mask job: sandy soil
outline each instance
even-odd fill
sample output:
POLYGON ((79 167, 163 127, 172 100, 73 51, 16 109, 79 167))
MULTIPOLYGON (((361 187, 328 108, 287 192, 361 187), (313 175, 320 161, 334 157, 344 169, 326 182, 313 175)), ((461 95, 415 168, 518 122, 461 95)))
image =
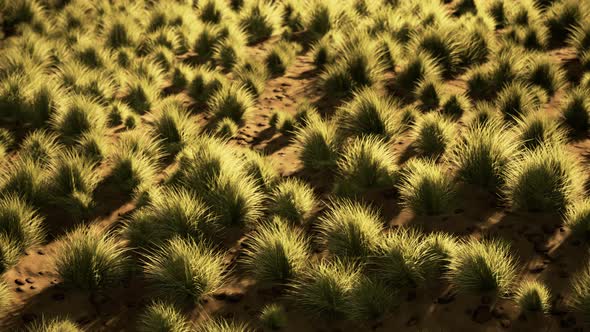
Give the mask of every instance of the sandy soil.
MULTIPOLYGON (((289 314, 288 331, 471 331, 526 330, 535 331, 582 330, 581 318, 566 312, 562 298, 567 295, 570 275, 581 268, 580 252, 587 250, 584 244, 570 239, 558 215, 549 215, 514 213, 499 203, 495 197, 476 188, 463 186, 459 202, 452 214, 434 217, 417 217, 400 207, 395 192, 373 192, 368 198, 381 208, 383 216, 391 229, 401 225, 420 226, 427 231, 439 230, 466 237, 496 236, 510 240, 525 275, 543 280, 553 290, 555 298, 553 312, 546 316, 522 316, 510 301, 503 300, 493 303, 486 297, 455 296, 448 292, 448 285, 443 282, 428 289, 419 289, 408 293, 398 309, 393 311, 381 320, 358 323, 346 321, 317 321, 297 312, 283 296, 284 290, 256 284, 236 263, 243 234, 236 230, 228 238, 228 260, 234 267, 231 280, 224 289, 204 302, 202 308, 187 308, 188 312, 195 320, 209 314, 250 322, 253 328, 258 328, 257 316, 263 305, 275 301, 284 302, 289 314)), ((91 296, 66 288, 61 284, 53 265, 53 257, 60 243, 59 236, 74 223, 57 211, 48 211, 46 221, 53 239, 48 244, 28 251, 16 267, 7 272, 4 277, 15 293, 14 309, 3 323, 3 332, 43 316, 65 315, 71 318, 89 331, 134 331, 134 321, 144 305, 151 300, 151 295, 139 277, 135 276, 106 293, 91 296)), ((284 76, 270 80, 259 99, 257 111, 232 142, 261 151, 274 160, 283 176, 298 175, 312 183, 320 196, 325 198, 331 184, 329 178, 322 174, 307 174, 301 170, 296 148, 287 137, 273 130, 267 123, 274 109, 294 114, 296 106, 305 98, 317 102, 321 94, 309 55, 300 55, 284 76)), ((106 185, 100 185, 96 196, 97 210, 91 222, 110 228, 117 228, 123 216, 134 208, 129 199, 116 194, 106 185)), ((588 164, 590 157, 590 139, 582 138, 569 145, 588 164)), ((569 48, 552 52, 555 59, 569 68, 574 53, 569 48)), ((411 154, 411 143, 409 137, 403 137, 393 146, 400 155, 411 154)), ((446 83, 449 89, 460 91, 466 87, 463 77, 446 83)), ((544 111, 557 116, 556 107, 562 94, 558 93, 550 102, 544 111)), ((258 56, 263 54, 270 48, 267 42, 251 52, 258 56)), ((120 130, 112 132, 114 140, 120 130)))

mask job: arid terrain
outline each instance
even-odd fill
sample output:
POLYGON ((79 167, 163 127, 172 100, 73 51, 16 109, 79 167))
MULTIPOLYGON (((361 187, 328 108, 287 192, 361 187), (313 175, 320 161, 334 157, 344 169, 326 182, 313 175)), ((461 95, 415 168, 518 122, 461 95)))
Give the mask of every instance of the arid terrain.
POLYGON ((3 35, 0 45, 0 265, 5 285, 0 286, 0 330, 8 331, 366 331, 584 331, 590 318, 590 269, 587 244, 590 230, 589 168, 590 143, 590 2, 570 0, 345 0, 172 0, 168 1, 0 0, 3 35))

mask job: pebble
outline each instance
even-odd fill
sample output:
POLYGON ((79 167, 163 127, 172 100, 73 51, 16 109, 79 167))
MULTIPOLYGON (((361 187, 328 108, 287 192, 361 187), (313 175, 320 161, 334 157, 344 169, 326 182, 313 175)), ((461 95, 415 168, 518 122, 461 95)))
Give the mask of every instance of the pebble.
POLYGON ((34 283, 34 279, 30 277, 28 278, 26 278, 25 281, 30 284, 34 283))
POLYGON ((17 287, 16 290, 16 292, 21 293, 25 291, 21 288, 21 287, 17 287))
POLYGON ((23 285, 26 283, 24 282, 20 279, 15 279, 15 283, 18 285, 23 285))
POLYGON ((417 324, 419 321, 419 317, 415 315, 412 315, 408 321, 407 320, 406 326, 408 326, 408 327, 417 325, 417 324))
POLYGON ((492 315, 490 308, 488 305, 481 305, 473 312, 472 319, 479 324, 483 324, 491 320, 493 316, 492 315))

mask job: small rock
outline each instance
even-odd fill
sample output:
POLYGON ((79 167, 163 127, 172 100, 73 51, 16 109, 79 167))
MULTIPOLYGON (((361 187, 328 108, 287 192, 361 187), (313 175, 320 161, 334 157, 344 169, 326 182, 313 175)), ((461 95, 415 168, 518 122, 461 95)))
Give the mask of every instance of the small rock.
POLYGON ((236 303, 241 301, 244 297, 244 294, 239 292, 233 292, 228 294, 227 293, 225 300, 232 303, 236 303))
POLYGON ((33 284, 34 283, 34 279, 33 279, 29 277, 30 278, 26 278, 25 281, 30 284, 33 284))
POLYGON ((563 328, 571 328, 575 326, 576 325, 576 321, 575 317, 569 315, 565 317, 560 321, 560 326, 563 328))
POLYGON ((414 315, 406 322, 406 326, 408 326, 408 327, 417 325, 417 324, 419 321, 419 317, 418 317, 415 315, 414 315))
POLYGON ((548 235, 553 234, 554 231, 554 227, 549 225, 543 225, 542 228, 543 232, 548 235))
POLYGON ((23 314, 22 318, 23 322, 28 323, 32 322, 37 319, 37 315, 33 313, 25 313, 27 314, 23 314))
POLYGON ((45 252, 43 250, 39 250, 38 249, 37 254, 41 255, 45 255, 45 252))
POLYGON ((496 306, 492 311, 492 315, 496 318, 501 318, 505 316, 505 311, 503 307, 501 306, 496 306))
POLYGON ((16 290, 16 292, 21 293, 25 291, 21 288, 21 287, 17 287, 16 290))
POLYGON ((30 287, 31 290, 35 290, 36 288, 36 286, 32 285, 30 287))
POLYGON ((511 327, 511 321, 508 319, 501 319, 500 322, 500 324, 503 328, 508 329, 511 327))
POLYGON ((16 284, 21 286, 25 284, 25 282, 20 279, 15 279, 15 282, 16 284))
POLYGON ((472 318, 474 321, 480 324, 484 324, 492 319, 492 314, 489 306, 487 305, 480 305, 473 313, 472 318))
POLYGON ((384 325, 382 321, 380 321, 376 323, 371 326, 372 331, 373 330, 377 330, 379 328, 383 327, 383 325, 384 325))
POLYGON ((529 269, 530 272, 534 274, 537 274, 542 272, 546 267, 544 264, 538 263, 536 264, 532 264, 532 265, 529 269))
POLYGON ((437 298, 437 303, 442 304, 448 304, 454 301, 456 296, 457 295, 453 292, 445 292, 445 293, 437 298))

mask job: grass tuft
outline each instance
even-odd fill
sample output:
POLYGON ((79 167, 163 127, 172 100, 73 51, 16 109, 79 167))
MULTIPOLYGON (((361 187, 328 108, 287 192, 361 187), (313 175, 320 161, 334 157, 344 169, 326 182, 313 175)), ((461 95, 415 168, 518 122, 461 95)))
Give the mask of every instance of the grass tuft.
POLYGON ((551 306, 551 295, 549 289, 543 284, 537 281, 526 280, 522 282, 516 290, 515 299, 522 312, 534 312, 549 313, 551 306))
POLYGON ((506 184, 506 196, 514 210, 542 211, 546 212, 557 211, 563 211, 583 193, 583 183, 579 180, 585 178, 576 158, 569 154, 563 146, 543 146, 531 151, 527 152, 511 166, 508 172, 506 184))
POLYGON ((371 206, 345 199, 343 200, 333 201, 329 208, 319 220, 317 227, 320 235, 320 241, 327 249, 329 253, 341 259, 364 259, 369 256, 374 254, 379 243, 383 229, 379 214, 371 206))
POLYGON ((192 330, 190 324, 185 316, 177 309, 172 305, 157 301, 150 304, 140 316, 138 322, 138 331, 144 332, 168 331, 173 332, 189 332, 192 330))
POLYGON ((476 123, 468 128, 464 133, 453 149, 450 158, 457 169, 457 174, 459 178, 468 183, 478 185, 487 189, 493 192, 497 192, 504 184, 506 168, 509 164, 517 155, 517 145, 511 132, 501 124, 495 121, 485 123, 476 123))
POLYGON ((294 282, 292 293, 292 297, 296 304, 311 315, 318 317, 325 317, 333 319, 337 318, 346 317, 348 310, 350 293, 358 284, 361 274, 358 267, 339 261, 330 262, 323 261, 318 264, 312 265, 294 282))
POLYGON ((309 256, 309 245, 304 235, 300 230, 293 228, 279 218, 275 217, 266 224, 259 226, 255 232, 249 235, 243 261, 248 270, 252 272, 257 281, 276 284, 285 284, 302 273, 308 264, 309 256))
POLYGON ((269 304, 264 307, 261 311, 259 318, 263 326, 271 330, 279 330, 286 327, 288 322, 287 319, 287 314, 285 310, 281 305, 277 304, 269 304))
POLYGON ((409 162, 401 172, 401 180, 399 186, 400 197, 404 205, 411 209, 415 213, 419 215, 438 215, 447 212, 451 209, 456 197, 456 192, 453 180, 450 176, 446 174, 443 168, 431 161, 425 161, 417 159, 409 162))
POLYGON ((396 179, 397 166, 395 162, 396 156, 387 143, 373 136, 368 136, 350 140, 346 146, 338 162, 338 177, 334 189, 337 194, 348 196, 353 196, 365 193, 370 190, 376 190, 392 188, 396 179))
POLYGON ((89 291, 98 291, 122 281, 127 275, 129 271, 129 261, 124 248, 111 233, 102 231, 96 227, 81 226, 67 234, 61 247, 57 254, 56 267, 59 275, 66 285, 89 291))
POLYGON ((496 240, 470 240, 469 242, 459 245, 449 265, 449 270, 447 276, 452 285, 460 292, 482 294, 492 294, 502 297, 507 295, 513 288, 516 276, 516 261, 511 254, 509 245, 503 242, 496 240))
POLYGON ((157 251, 149 255, 146 259, 144 269, 145 277, 152 286, 159 297, 163 297, 180 304, 189 302, 198 303, 206 296, 214 292, 223 285, 225 278, 225 267, 222 254, 214 251, 202 243, 179 238, 173 238, 157 251))
POLYGON ((392 100, 381 95, 373 89, 364 89, 354 94, 352 100, 339 109, 337 115, 338 130, 344 137, 359 137, 369 135, 374 135, 379 137, 386 141, 394 140, 401 133, 401 126, 395 113, 398 107, 392 100))
POLYGON ((213 115, 217 122, 225 118, 229 118, 238 124, 243 125, 253 111, 255 102, 252 94, 247 89, 240 85, 236 84, 229 84, 222 87, 212 95, 208 103, 209 112, 213 115))
POLYGON ((311 116, 308 120, 306 125, 298 129, 295 135, 294 140, 299 148, 298 156, 305 169, 312 171, 328 170, 336 166, 337 159, 340 146, 340 141, 337 135, 337 125, 332 121, 324 120, 319 116, 311 116))
POLYGON ((315 195, 313 189, 306 183, 301 180, 294 178, 290 178, 278 183, 271 193, 270 213, 286 220, 292 223, 303 225, 309 220, 313 211, 317 204, 315 195))
POLYGON ((439 113, 429 113, 419 118, 413 127, 410 135, 414 140, 413 145, 421 156, 433 158, 438 158, 446 152, 453 143, 454 138, 457 134, 454 123, 439 113))

